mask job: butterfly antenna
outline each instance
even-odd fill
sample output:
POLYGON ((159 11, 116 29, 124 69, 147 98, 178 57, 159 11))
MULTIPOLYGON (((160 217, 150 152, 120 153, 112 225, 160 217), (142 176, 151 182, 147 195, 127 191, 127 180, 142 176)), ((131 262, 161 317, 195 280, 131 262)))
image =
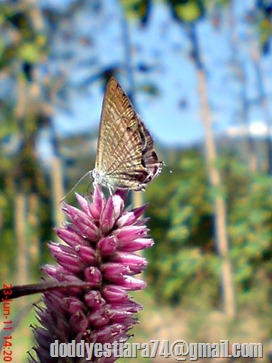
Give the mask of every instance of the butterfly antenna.
POLYGON ((74 190, 87 175, 91 174, 91 171, 89 171, 85 173, 76 183, 67 193, 60 201, 59 204, 63 202, 66 197, 74 190))

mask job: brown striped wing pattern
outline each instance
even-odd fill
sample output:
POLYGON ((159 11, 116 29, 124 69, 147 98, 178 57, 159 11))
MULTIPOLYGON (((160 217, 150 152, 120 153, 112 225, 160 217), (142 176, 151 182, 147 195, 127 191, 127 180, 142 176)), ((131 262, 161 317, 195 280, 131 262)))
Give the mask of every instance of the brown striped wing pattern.
POLYGON ((108 187, 110 190, 119 189, 144 190, 146 185, 152 181, 154 177, 160 173, 162 166, 162 162, 158 160, 157 154, 154 149, 154 142, 149 132, 140 118, 136 113, 129 99, 116 80, 112 77, 108 83, 105 93, 103 103, 99 131, 96 161, 95 168, 92 173, 95 183, 108 187))

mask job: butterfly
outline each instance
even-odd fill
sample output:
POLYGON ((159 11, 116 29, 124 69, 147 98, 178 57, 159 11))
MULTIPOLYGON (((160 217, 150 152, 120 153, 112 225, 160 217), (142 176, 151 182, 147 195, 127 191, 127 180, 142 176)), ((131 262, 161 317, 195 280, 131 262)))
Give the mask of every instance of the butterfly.
POLYGON ((152 181, 161 171, 163 162, 159 160, 154 148, 154 142, 149 132, 141 119, 134 109, 132 104, 120 85, 114 78, 111 78, 107 85, 104 97, 100 122, 95 168, 91 172, 94 184, 98 184, 107 188, 111 191, 115 189, 125 189, 137 191, 141 191, 145 190, 146 185, 152 181))

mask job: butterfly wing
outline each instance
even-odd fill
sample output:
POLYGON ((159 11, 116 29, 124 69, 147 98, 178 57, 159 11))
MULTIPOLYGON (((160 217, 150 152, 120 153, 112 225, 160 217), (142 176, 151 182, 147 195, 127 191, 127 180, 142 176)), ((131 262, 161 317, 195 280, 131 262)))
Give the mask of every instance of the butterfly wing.
POLYGON ((153 139, 140 118, 136 113, 129 99, 115 79, 111 78, 107 86, 104 98, 100 123, 95 172, 97 183, 111 187, 123 189, 143 190, 146 183, 150 182, 160 171, 162 163, 158 161, 157 155, 154 150, 153 139))

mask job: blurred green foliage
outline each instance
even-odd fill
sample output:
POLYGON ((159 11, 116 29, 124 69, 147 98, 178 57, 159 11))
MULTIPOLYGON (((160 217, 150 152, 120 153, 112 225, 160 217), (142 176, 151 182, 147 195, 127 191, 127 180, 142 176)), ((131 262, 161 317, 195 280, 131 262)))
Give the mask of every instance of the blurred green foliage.
MULTIPOLYGON (((150 218, 149 224, 152 236, 157 244, 147 254, 150 264, 147 272, 147 279, 158 300, 165 304, 198 304, 199 300, 213 307, 220 307, 220 269, 221 261, 217 256, 213 230, 213 197, 206 179, 205 166, 200 152, 196 149, 176 152, 176 160, 168 165, 172 172, 165 170, 162 174, 147 191, 148 208, 147 213, 150 218)), ((230 254, 234 269, 233 274, 239 304, 252 304, 256 310, 269 310, 268 302, 271 291, 271 282, 272 263, 271 259, 272 247, 271 241, 272 233, 272 191, 271 178, 260 174, 250 174, 245 166, 234 158, 226 155, 221 157, 220 164, 224 182, 224 191, 221 191, 226 200, 228 207, 228 223, 230 254), (262 288, 262 304, 260 304, 260 296, 256 298, 256 287, 262 288)))

